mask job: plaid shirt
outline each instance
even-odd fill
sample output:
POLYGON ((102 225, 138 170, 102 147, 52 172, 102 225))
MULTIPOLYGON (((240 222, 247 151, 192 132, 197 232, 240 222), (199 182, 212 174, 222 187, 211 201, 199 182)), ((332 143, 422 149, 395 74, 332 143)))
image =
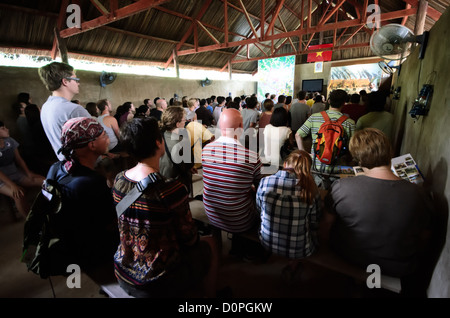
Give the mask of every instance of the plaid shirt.
POLYGON ((291 258, 303 258, 311 255, 315 250, 318 245, 317 233, 318 229, 319 207, 319 196, 317 196, 314 203, 310 205, 302 202, 298 194, 300 189, 296 185, 298 181, 294 173, 282 170, 275 174, 262 179, 257 191, 256 204, 261 217, 261 225, 259 233, 261 242, 264 246, 276 254, 285 256, 291 258))

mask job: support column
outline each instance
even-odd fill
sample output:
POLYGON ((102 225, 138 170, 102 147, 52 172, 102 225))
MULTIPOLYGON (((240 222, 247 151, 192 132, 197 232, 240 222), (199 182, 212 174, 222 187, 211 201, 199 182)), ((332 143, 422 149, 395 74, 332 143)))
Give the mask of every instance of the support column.
POLYGON ((423 34, 424 30, 426 17, 428 8, 428 1, 423 0, 419 0, 419 6, 417 10, 416 21, 415 25, 414 32, 415 35, 419 35, 423 34))
POLYGON ((179 78, 180 76, 179 71, 179 67, 177 51, 176 49, 173 49, 173 57, 174 65, 176 72, 176 77, 179 78))

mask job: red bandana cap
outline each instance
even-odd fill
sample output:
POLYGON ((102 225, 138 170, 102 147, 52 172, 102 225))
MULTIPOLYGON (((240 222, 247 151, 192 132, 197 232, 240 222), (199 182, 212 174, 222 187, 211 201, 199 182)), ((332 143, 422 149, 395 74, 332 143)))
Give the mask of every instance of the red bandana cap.
POLYGON ((89 142, 93 141, 97 138, 103 133, 104 129, 101 125, 96 119, 85 117, 79 117, 70 119, 63 125, 62 129, 61 140, 62 145, 58 153, 61 152, 68 160, 73 150, 86 146, 89 142))

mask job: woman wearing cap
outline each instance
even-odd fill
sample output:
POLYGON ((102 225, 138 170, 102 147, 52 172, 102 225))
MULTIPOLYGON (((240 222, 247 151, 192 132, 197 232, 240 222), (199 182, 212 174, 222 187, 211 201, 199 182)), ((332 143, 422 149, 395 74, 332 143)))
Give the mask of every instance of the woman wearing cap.
POLYGON ((41 187, 44 177, 31 172, 25 162, 22 158, 18 150, 19 143, 9 135, 9 130, 0 120, 0 193, 12 198, 15 202, 16 208, 21 215, 27 217, 29 210, 29 205, 25 197, 25 193, 23 187, 41 187))

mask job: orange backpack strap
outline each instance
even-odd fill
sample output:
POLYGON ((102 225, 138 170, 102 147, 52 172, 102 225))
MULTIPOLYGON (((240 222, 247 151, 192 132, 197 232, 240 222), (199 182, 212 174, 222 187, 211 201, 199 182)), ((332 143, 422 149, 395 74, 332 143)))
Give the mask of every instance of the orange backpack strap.
POLYGON ((320 112, 323 117, 325 121, 325 122, 330 121, 330 119, 327 113, 325 112, 327 111, 324 111, 320 112))
POLYGON ((338 124, 342 125, 344 121, 348 119, 350 117, 345 116, 347 115, 343 115, 335 122, 338 124))

